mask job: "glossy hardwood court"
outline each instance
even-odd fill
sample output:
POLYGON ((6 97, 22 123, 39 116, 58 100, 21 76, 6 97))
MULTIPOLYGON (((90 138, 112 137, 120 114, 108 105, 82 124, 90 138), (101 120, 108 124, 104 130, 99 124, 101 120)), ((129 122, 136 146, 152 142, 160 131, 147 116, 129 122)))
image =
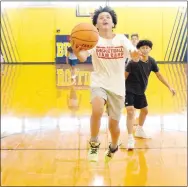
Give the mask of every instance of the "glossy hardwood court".
POLYGON ((144 127, 147 132, 152 135, 152 139, 148 140, 141 139, 137 139, 136 144, 136 149, 132 152, 127 152, 126 147, 127 142, 126 119, 126 112, 123 110, 120 124, 121 130, 120 143, 122 143, 119 150, 110 163, 104 163, 104 153, 108 146, 110 141, 108 129, 108 119, 105 113, 103 117, 100 134, 100 138, 101 144, 98 163, 90 163, 87 159, 89 132, 89 126, 91 107, 89 103, 90 93, 88 89, 82 89, 81 86, 58 88, 56 83, 55 70, 54 66, 50 65, 28 65, 24 66, 20 65, 5 66, 5 73, 1 78, 1 109, 2 113, 1 118, 1 185, 4 186, 186 186, 187 182, 187 110, 185 101, 187 92, 186 89, 180 89, 176 83, 174 83, 178 96, 172 97, 166 88, 153 76, 151 76, 147 94, 148 98, 150 112, 147 119, 144 127), (75 107, 75 99, 79 106, 75 107))

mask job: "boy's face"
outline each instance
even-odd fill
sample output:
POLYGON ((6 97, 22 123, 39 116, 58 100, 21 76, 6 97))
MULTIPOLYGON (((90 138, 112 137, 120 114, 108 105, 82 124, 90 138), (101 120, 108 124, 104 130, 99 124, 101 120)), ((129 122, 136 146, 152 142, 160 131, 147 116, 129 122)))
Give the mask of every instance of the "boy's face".
POLYGON ((132 44, 135 46, 136 46, 139 41, 138 37, 136 36, 132 36, 131 39, 132 44))
POLYGON ((100 31, 105 31, 112 30, 112 29, 114 26, 111 15, 107 12, 103 12, 99 14, 98 17, 96 26, 99 30, 100 31))
POLYGON ((144 56, 148 56, 150 51, 151 51, 151 48, 148 46, 141 46, 139 49, 143 55, 144 56))

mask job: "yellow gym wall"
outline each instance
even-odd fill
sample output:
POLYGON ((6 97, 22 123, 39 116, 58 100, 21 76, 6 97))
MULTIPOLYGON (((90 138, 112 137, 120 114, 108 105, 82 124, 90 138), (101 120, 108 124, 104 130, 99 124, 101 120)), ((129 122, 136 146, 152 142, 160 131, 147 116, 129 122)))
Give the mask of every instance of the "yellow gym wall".
MULTIPOLYGON (((81 22, 91 22, 91 19, 88 17, 76 17, 75 10, 74 8, 19 8, 15 9, 5 9, 3 13, 2 26, 3 31, 2 38, 3 43, 7 43, 9 37, 14 39, 9 41, 17 46, 18 52, 20 59, 16 58, 17 59, 12 61, 31 62, 54 62, 55 58, 55 41, 56 29, 61 29, 61 34, 70 34, 73 27, 77 24, 81 22)), ((114 31, 117 33, 126 33, 130 35, 135 32, 139 34, 141 39, 147 38, 153 41, 154 45, 151 55, 155 57, 157 61, 163 61, 171 35, 176 15, 178 11, 178 8, 172 8, 114 8, 118 16, 118 23, 117 27, 114 31)), ((12 55, 14 54, 7 54, 7 56, 12 55)), ((8 51, 8 47, 6 47, 7 52, 8 51)), ((3 55, 5 52, 3 50, 3 55)), ((9 46, 10 49, 10 43, 9 46)))
MULTIPOLYGON (((91 22, 91 18, 75 17, 75 9, 71 8, 19 8, 17 9, 6 9, 3 13, 1 22, 3 31, 1 45, 3 44, 2 52, 6 62, 21 62, 23 63, 34 62, 39 65, 5 65, 5 74, 2 78, 1 91, 2 105, 1 103, 2 114, 8 114, 35 115, 57 115, 67 110, 67 104, 65 99, 69 93, 69 90, 62 90, 56 89, 56 70, 54 65, 40 65, 38 63, 54 62, 55 56, 55 41, 56 29, 61 29, 61 34, 69 34, 74 25, 81 22, 91 22)), ((172 32, 174 27, 175 19, 178 13, 178 8, 116 8, 118 19, 118 23, 115 33, 124 33, 129 34, 137 32, 141 38, 147 38, 153 41, 154 45, 151 55, 158 61, 164 61, 166 52, 169 58, 175 48, 170 51, 166 50, 174 44, 168 42, 174 38, 176 33, 172 32)), ((186 104, 186 86, 184 69, 183 64, 159 64, 161 71, 168 79, 177 91, 177 96, 173 99, 168 90, 156 79, 155 75, 151 75, 147 93, 151 113, 158 113, 162 112, 171 113, 176 111, 180 111, 182 107, 186 104)), ((90 93, 86 90, 77 92, 82 95, 81 108, 79 114, 87 112, 90 107, 89 101, 90 93)), ((180 14, 178 21, 182 22, 183 19, 180 14)), ((177 35, 175 40, 178 42, 177 35)), ((177 32, 181 32, 180 28, 177 32)))

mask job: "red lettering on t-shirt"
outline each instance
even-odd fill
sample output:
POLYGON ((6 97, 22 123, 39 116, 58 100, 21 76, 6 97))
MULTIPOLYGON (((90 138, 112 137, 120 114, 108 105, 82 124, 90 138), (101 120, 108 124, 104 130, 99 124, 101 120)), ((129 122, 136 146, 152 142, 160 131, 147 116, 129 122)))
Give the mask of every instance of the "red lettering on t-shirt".
POLYGON ((96 49, 96 53, 98 57, 98 58, 107 59, 119 59, 124 58, 124 50, 123 46, 111 47, 103 47, 97 46, 96 49))

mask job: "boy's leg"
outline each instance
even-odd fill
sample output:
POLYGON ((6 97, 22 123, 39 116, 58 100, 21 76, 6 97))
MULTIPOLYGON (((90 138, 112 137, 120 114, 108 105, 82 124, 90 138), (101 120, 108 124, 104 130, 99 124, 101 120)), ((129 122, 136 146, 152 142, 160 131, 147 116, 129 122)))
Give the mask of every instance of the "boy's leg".
POLYGON ((72 79, 75 79, 76 77, 76 69, 77 61, 78 60, 75 59, 71 60, 71 65, 72 73, 71 71, 72 75, 72 79))
POLYGON ((98 159, 98 151, 100 143, 99 144, 98 136, 100 128, 101 122, 101 118, 103 114, 104 106, 107 99, 106 91, 104 89, 100 88, 92 88, 91 91, 91 98, 92 110, 92 114, 90 120, 90 131, 91 135, 90 142, 90 148, 88 154, 88 159, 91 161, 97 161, 98 159))
POLYGON ((133 129, 135 117, 135 107, 134 109, 135 95, 131 93, 128 93, 127 91, 125 98, 125 105, 127 113, 127 117, 126 124, 128 132, 128 140, 127 149, 130 150, 134 149, 135 141, 133 135, 133 129))
POLYGON ((120 96, 110 92, 107 92, 107 98, 108 96, 107 103, 107 110, 109 117, 109 129, 111 136, 111 140, 112 140, 110 145, 105 155, 106 157, 104 158, 109 159, 109 158, 111 159, 116 151, 118 150, 118 142, 120 133, 119 122, 121 115, 122 110, 124 106, 124 97, 120 96))
POLYGON ((148 107, 143 107, 145 108, 141 108, 140 111, 139 117, 139 121, 138 125, 141 127, 143 127, 146 117, 148 113, 148 107))
POLYGON ((147 105, 148 107, 147 99, 145 95, 144 93, 144 95, 140 95, 136 97, 135 102, 135 107, 139 109, 140 109, 139 122, 138 127, 136 129, 135 133, 135 137, 144 138, 151 138, 150 136, 146 135, 146 134, 143 129, 143 127, 146 117, 148 113, 148 109, 147 105))

